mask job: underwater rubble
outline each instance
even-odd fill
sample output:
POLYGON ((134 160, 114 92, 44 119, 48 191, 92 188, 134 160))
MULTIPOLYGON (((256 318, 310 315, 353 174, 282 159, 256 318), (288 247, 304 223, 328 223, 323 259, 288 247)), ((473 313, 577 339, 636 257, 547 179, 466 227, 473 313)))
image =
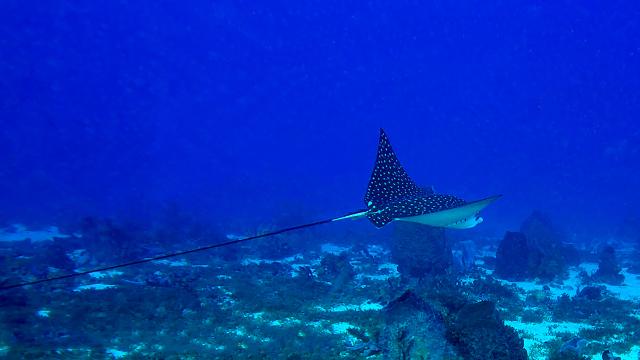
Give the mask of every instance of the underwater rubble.
MULTIPOLYGON (((285 236, 278 239, 278 251, 261 246, 242 245, 230 253, 213 252, 155 262, 138 267, 129 267, 0 293, 0 358, 185 359, 516 359, 638 359, 640 355, 640 276, 632 272, 633 252, 619 252, 603 246, 588 253, 571 249, 541 215, 535 215, 517 232, 472 245, 474 238, 454 242, 443 232, 404 223, 389 234, 389 242, 348 241, 315 243, 312 233, 297 234, 293 241, 316 244, 293 252, 285 236), (505 261, 517 253, 518 263, 505 261)), ((119 250, 119 256, 146 256, 171 249, 175 244, 160 242, 155 234, 101 220, 86 220, 79 233, 63 234, 57 229, 38 232, 19 227, 6 230, 0 240, 0 284, 86 269, 112 261, 109 249, 118 248, 121 242, 136 241, 119 250), (99 243, 87 248, 87 237, 99 243)))

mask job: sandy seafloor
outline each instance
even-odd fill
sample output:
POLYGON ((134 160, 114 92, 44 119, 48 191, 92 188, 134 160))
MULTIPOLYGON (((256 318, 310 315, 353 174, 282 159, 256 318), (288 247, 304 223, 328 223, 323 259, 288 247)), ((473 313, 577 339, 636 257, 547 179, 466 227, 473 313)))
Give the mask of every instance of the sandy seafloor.
MULTIPOLYGON (((348 329, 358 329, 367 332, 372 320, 401 289, 399 272, 387 249, 378 245, 369 245, 366 252, 326 242, 316 250, 297 254, 280 259, 263 259, 245 255, 231 261, 211 256, 179 258, 79 277, 74 280, 19 290, 20 295, 29 299, 18 311, 26 333, 18 340, 4 334, 0 343, 0 356, 15 356, 16 351, 23 351, 33 358, 46 358, 52 354, 66 358, 110 358, 115 359, 146 358, 155 354, 180 358, 243 358, 254 354, 291 351, 326 352, 328 358, 364 358, 363 354, 352 351, 361 341, 348 329), (344 286, 336 287, 318 275, 322 257, 329 253, 346 255, 355 271, 353 278, 344 286), (150 286, 144 281, 150 277, 173 280, 165 286, 150 286)), ((530 359, 547 359, 550 342, 573 335, 584 337, 581 332, 598 326, 587 322, 553 322, 551 314, 545 314, 541 321, 525 323, 520 315, 501 308, 506 324, 515 328, 522 337, 530 359)), ((578 267, 571 267, 564 281, 551 283, 545 294, 552 301, 566 293, 573 297, 580 285, 579 274, 582 269, 592 274, 597 268, 597 263, 583 263, 578 267)), ((611 296, 634 303, 635 313, 628 314, 640 319, 640 276, 625 271, 625 283, 619 286, 605 285, 611 296)), ((629 351, 614 354, 628 360, 639 360, 640 344, 625 344, 625 333, 610 338, 588 339, 593 353, 584 354, 593 359, 601 359, 600 351, 614 343, 624 344, 629 351)), ((524 303, 528 295, 541 293, 544 283, 497 281, 515 291, 522 302, 522 310, 547 311, 530 307, 524 303)), ((461 276, 460 286, 492 276, 492 271, 485 267, 480 257, 495 254, 495 248, 487 247, 478 252, 475 269, 461 276)), ((30 232, 29 236, 41 242, 60 235, 54 227, 40 232, 30 232)), ((19 240, 6 235, 0 240, 6 242, 19 240)), ((380 353, 365 358, 383 359, 380 353)), ((5 307, 0 311, 17 311, 5 307)))
MULTIPOLYGON (((548 355, 544 344, 550 341, 560 334, 573 334, 578 335, 581 329, 592 329, 596 327, 588 322, 561 322, 545 321, 537 323, 524 322, 520 319, 511 321, 507 320, 506 324, 515 328, 523 339, 530 359, 545 359, 548 355)), ((623 271, 625 282, 621 285, 598 284, 606 287, 612 295, 620 299, 631 301, 639 306, 634 316, 640 318, 640 276, 623 271)), ((597 270, 598 265, 594 263, 582 263, 579 267, 574 267, 569 270, 569 278, 551 287, 551 298, 556 299, 565 293, 573 295, 580 284, 578 273, 583 270, 590 274, 597 270)), ((503 284, 516 286, 521 290, 522 296, 536 290, 540 291, 544 285, 531 282, 512 282, 500 280, 503 284)), ((636 360, 640 358, 640 344, 634 344, 630 352, 615 355, 623 359, 636 360)), ((602 359, 601 354, 596 354, 591 357, 598 360, 602 359)))

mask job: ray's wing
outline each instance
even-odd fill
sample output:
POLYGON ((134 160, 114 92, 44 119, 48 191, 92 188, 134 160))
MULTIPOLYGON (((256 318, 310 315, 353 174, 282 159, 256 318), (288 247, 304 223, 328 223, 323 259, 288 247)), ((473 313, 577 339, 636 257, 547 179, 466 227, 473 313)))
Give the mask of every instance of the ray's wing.
POLYGON ((388 205, 403 200, 419 198, 433 194, 432 188, 420 188, 409 176, 400 163, 385 133, 381 128, 380 133, 376 161, 368 185, 364 200, 368 210, 367 216, 377 227, 381 227, 394 219, 388 216, 382 210, 388 205))
POLYGON ((402 166, 393 150, 385 132, 381 128, 380 133, 376 161, 370 178, 364 200, 368 208, 375 206, 380 206, 399 199, 424 195, 428 191, 419 187, 409 176, 402 166))
POLYGON ((474 226, 482 221, 478 215, 481 210, 498 199, 502 195, 497 195, 471 202, 467 202, 449 195, 444 195, 450 200, 439 201, 440 205, 426 209, 429 211, 417 212, 413 215, 395 216, 394 220, 414 222, 437 227, 466 228, 474 226))

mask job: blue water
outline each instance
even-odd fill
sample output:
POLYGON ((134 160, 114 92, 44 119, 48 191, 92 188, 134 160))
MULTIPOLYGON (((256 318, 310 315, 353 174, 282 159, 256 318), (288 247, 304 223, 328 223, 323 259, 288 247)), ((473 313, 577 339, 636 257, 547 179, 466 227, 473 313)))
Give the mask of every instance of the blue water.
MULTIPOLYGON (((3 1, 0 20, 0 228, 18 223, 34 228, 54 226, 73 233, 83 217, 108 218, 149 228, 166 218, 167 208, 175 207, 188 218, 221 232, 242 234, 265 224, 288 226, 360 210, 374 159, 379 128, 384 128, 405 168, 418 183, 471 200, 502 193, 504 197, 483 212, 485 222, 468 233, 501 238, 506 230, 515 230, 534 209, 548 214, 571 239, 609 239, 638 216, 640 165, 640 2, 443 1, 192 1, 187 3, 118 1, 80 3, 60 0, 39 2, 3 1)), ((335 232, 372 231, 369 224, 338 227, 335 232)))
POLYGON ((521 2, 490 3, 336 2, 192 2, 187 6, 168 3, 111 2, 103 5, 63 2, 30 3, 7 1, 1 23, 2 53, 0 91, 2 162, 0 220, 72 218, 85 213, 142 214, 168 199, 210 218, 254 215, 296 200, 323 214, 359 206, 372 163, 378 127, 386 128, 405 166, 419 182, 470 198, 496 192, 506 194, 503 204, 490 211, 495 222, 518 222, 532 207, 548 210, 579 227, 592 226, 604 231, 635 211, 638 195, 640 129, 637 124, 639 78, 637 5, 521 2))

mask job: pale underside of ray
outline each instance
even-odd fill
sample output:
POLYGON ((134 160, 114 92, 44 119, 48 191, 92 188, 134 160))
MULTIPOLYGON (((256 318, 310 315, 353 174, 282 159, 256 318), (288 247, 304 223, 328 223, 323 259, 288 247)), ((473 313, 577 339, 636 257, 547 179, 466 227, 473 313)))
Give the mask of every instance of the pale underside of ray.
MULTIPOLYGON (((471 202, 461 206, 457 207, 425 214, 399 218, 395 218, 394 221, 401 221, 412 222, 437 227, 442 227, 458 229, 465 229, 474 227, 484 220, 477 215, 481 210, 498 199, 502 195, 498 195, 471 202)), ((337 221, 349 219, 358 219, 366 216, 370 211, 362 211, 333 219, 333 221, 337 221)))
POLYGON ((442 227, 462 229, 471 228, 484 221, 478 214, 481 210, 498 199, 500 195, 468 203, 464 205, 457 207, 425 214, 393 219, 399 221, 413 222, 436 227, 442 227))

